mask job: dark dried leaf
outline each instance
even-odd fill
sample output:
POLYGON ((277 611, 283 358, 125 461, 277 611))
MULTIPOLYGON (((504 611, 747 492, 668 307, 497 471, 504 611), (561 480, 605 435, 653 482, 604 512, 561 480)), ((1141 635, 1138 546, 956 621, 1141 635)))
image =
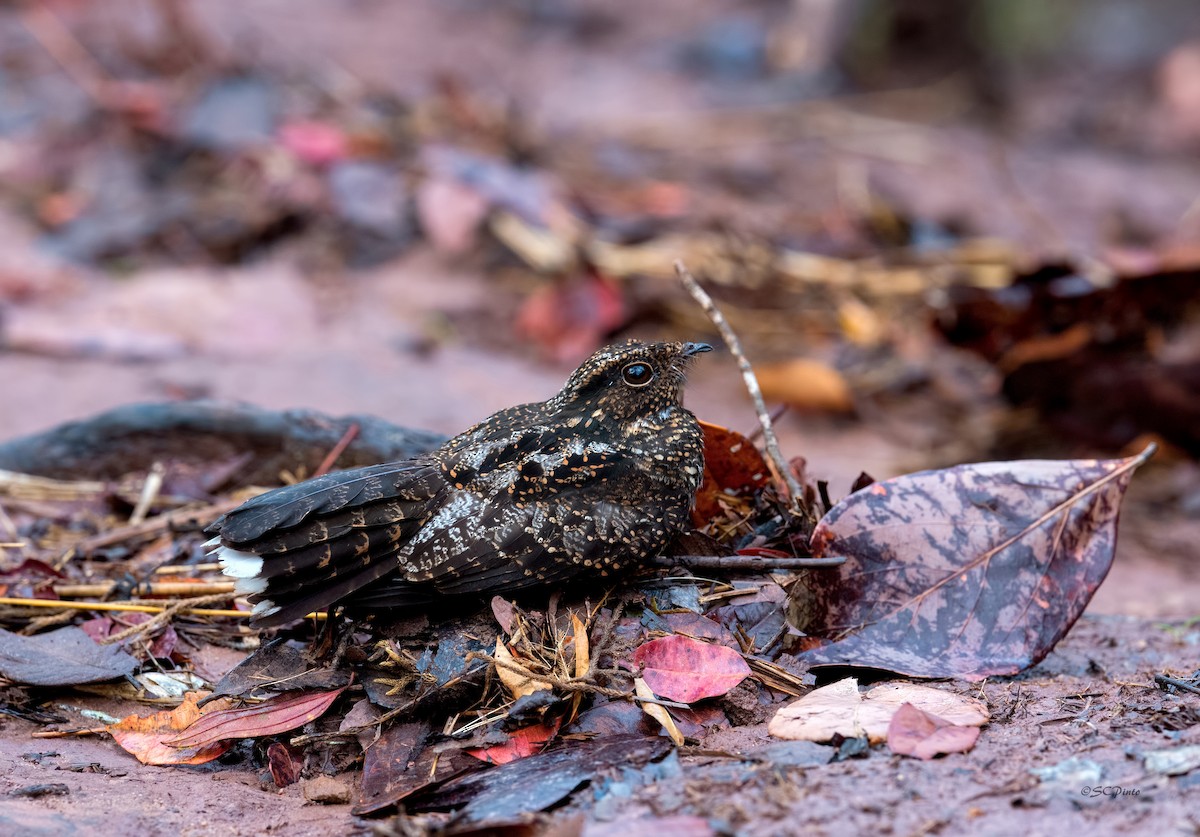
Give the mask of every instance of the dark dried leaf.
POLYGON ((1151 449, 1138 456, 1120 460, 1032 461, 978 464, 918 473, 875 484, 844 499, 818 524, 811 541, 815 556, 846 555, 847 561, 834 572, 807 575, 794 589, 798 628, 838 641, 804 652, 803 659, 815 665, 850 665, 881 668, 914 676, 979 678, 1017 673, 1043 659, 1081 614, 1112 563, 1120 501, 1134 470, 1153 453, 1151 449))
POLYGON ((557 804, 578 787, 602 772, 617 767, 637 767, 664 756, 672 747, 667 739, 623 735, 579 742, 457 779, 411 807, 415 810, 425 810, 464 807, 460 814, 461 821, 506 820, 520 814, 538 812, 557 804))
POLYGON ((139 662, 116 645, 100 646, 80 628, 71 626, 29 637, 17 635, 0 629, 0 676, 19 684, 41 686, 64 686, 99 682, 124 677, 138 668, 139 662))
MULTIPOLYGON (((119 619, 109 616, 105 616, 89 619, 78 626, 94 640, 99 642, 132 626, 143 624, 153 618, 153 614, 134 612, 121 614, 119 619)), ((157 637, 150 647, 150 656, 160 660, 170 658, 178 642, 178 635, 172 626, 167 625, 154 631, 157 637)))
POLYGON ((739 647, 736 639, 730 631, 711 618, 690 612, 663 613, 662 618, 673 633, 700 639, 712 640, 735 649, 739 647))
POLYGON ((742 637, 749 646, 743 649, 746 653, 764 653, 769 647, 778 645, 778 641, 786 629, 786 620, 784 604, 768 601, 756 601, 743 604, 728 605, 715 609, 710 615, 737 637, 742 637))
POLYGON ((315 689, 327 690, 348 685, 350 678, 350 671, 313 667, 302 651, 286 643, 286 638, 280 637, 264 645, 226 674, 215 686, 210 699, 222 696, 237 697, 262 697, 271 693, 315 689))
POLYGON ((591 733, 601 736, 610 736, 620 734, 638 734, 653 735, 657 733, 649 728, 651 722, 637 704, 620 700, 614 700, 594 707, 580 714, 568 729, 572 732, 591 733))
POLYGON ((481 768, 483 763, 460 752, 440 752, 424 747, 430 731, 427 723, 398 724, 386 730, 377 742, 365 752, 361 797, 351 812, 357 816, 365 816, 384 811, 418 792, 443 783, 468 771, 481 768))
POLYGON ((294 783, 299 779, 302 766, 302 759, 297 758, 287 746, 280 742, 274 742, 267 749, 267 761, 269 771, 276 786, 281 788, 286 787, 294 783))

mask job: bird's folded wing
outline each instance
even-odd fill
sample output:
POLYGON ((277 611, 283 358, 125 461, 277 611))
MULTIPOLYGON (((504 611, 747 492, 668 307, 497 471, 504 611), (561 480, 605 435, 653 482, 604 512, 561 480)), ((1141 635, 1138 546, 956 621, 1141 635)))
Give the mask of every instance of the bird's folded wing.
POLYGON ((414 536, 447 489, 439 468, 431 461, 412 461, 339 472, 264 494, 222 517, 206 531, 217 536, 212 542, 227 574, 239 578, 239 592, 253 595, 257 625, 279 624, 323 607, 397 569, 396 553, 414 536))

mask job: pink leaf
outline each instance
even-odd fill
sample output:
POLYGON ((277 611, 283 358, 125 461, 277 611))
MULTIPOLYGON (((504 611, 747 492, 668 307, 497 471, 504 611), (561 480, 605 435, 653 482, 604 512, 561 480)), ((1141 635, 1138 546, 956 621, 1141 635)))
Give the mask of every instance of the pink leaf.
POLYGON ((960 726, 917 708, 910 703, 904 703, 893 716, 888 727, 887 742, 890 749, 900 755, 908 755, 923 760, 928 760, 938 755, 970 751, 974 746, 980 734, 979 726, 960 726))
POLYGON ((646 642, 635 651, 634 662, 643 667, 643 678, 656 695, 672 700, 688 703, 725 694, 736 686, 751 673, 748 665, 737 651, 723 645, 714 645, 680 635, 674 635, 646 642))

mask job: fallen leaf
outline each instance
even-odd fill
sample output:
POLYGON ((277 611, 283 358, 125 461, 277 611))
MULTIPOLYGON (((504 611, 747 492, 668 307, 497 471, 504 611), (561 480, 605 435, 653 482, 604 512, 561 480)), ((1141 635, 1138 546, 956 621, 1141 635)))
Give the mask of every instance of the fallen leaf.
POLYGON ((606 335, 621 325, 626 319, 626 308, 621 288, 611 280, 595 273, 542 286, 527 298, 517 315, 516 330, 521 336, 534 342, 555 359, 573 362, 590 353, 601 343, 606 335))
POLYGON ((494 596, 491 602, 491 607, 493 614, 504 633, 509 636, 512 636, 517 614, 514 604, 500 596, 494 596))
POLYGON ((116 645, 99 645, 79 627, 70 626, 32 636, 22 636, 0 629, 0 676, 17 684, 40 686, 66 686, 100 682, 128 675, 139 667, 139 662, 116 645))
POLYGON ((497 637, 494 655, 497 662, 496 671, 498 678, 509 692, 514 700, 530 694, 536 691, 553 689, 551 684, 543 680, 538 680, 535 675, 513 657, 511 653, 499 637, 497 637))
POLYGON ((294 696, 281 695, 258 704, 226 709, 216 712, 207 712, 178 736, 167 741, 169 745, 181 747, 198 747, 229 739, 253 738, 281 733, 297 728, 321 716, 344 691, 345 687, 334 690, 294 696))
POLYGON ((437 176, 432 176, 425 179, 418 187, 416 194, 416 205, 419 222, 427 238, 436 250, 453 255, 468 252, 475 243, 478 229, 490 210, 489 201, 476 190, 453 179, 437 176))
POLYGON ((705 526, 721 513, 719 498, 725 496, 751 496, 769 482, 770 471, 760 452, 749 439, 733 430, 705 422, 700 422, 704 437, 704 471, 703 480, 697 493, 692 515, 693 524, 698 528, 705 526))
POLYGON ((750 601, 748 602, 722 606, 714 610, 711 616, 736 636, 744 637, 749 647, 741 649, 750 654, 763 654, 769 646, 776 644, 786 630, 787 625, 784 605, 778 602, 768 601, 750 601))
POLYGON ((1183 775, 1200 768, 1200 745, 1188 745, 1147 752, 1143 754, 1145 769, 1150 772, 1161 775, 1174 776, 1183 775))
POLYGON ((455 822, 503 821, 517 815, 535 813, 559 803, 580 786, 598 774, 619 767, 638 768, 665 755, 672 748, 669 742, 659 737, 617 735, 586 741, 571 742, 565 746, 494 768, 476 772, 447 783, 432 794, 423 794, 419 800, 410 804, 410 810, 442 810, 462 807, 455 822))
POLYGON ((804 573, 793 587, 792 622, 799 630, 836 641, 804 652, 802 658, 813 665, 848 665, 880 668, 913 676, 981 678, 1016 673, 1042 660, 1077 619, 1108 572, 1114 553, 1120 502, 1135 469, 1153 453, 1152 448, 1137 456, 1119 460, 1028 461, 975 464, 918 473, 876 483, 840 501, 814 529, 811 546, 814 557, 845 556, 846 562, 834 570, 804 573))
POLYGON ((673 633, 698 639, 712 640, 735 649, 739 648, 737 640, 729 630, 709 617, 690 612, 673 612, 661 614, 673 633))
POLYGON ((278 637, 265 644, 227 673, 215 686, 212 693, 213 697, 223 696, 263 698, 279 692, 310 690, 326 690, 346 685, 351 677, 349 671, 314 667, 301 650, 287 644, 287 637, 278 637))
MULTIPOLYGON (((132 626, 143 624, 151 620, 154 615, 147 613, 132 612, 123 614, 118 618, 103 616, 87 620, 78 626, 97 643, 132 626)), ((178 634, 169 624, 154 631, 156 637, 150 648, 150 656, 159 659, 170 658, 178 641, 178 634)))
POLYGON ((655 694, 674 701, 689 703, 706 698, 724 695, 750 674, 750 668, 738 652, 727 646, 707 643, 685 636, 673 635, 644 643, 634 652, 634 662, 642 668, 642 676, 655 694))
POLYGON ((853 394, 841 373, 829 365, 813 359, 798 358, 779 364, 756 365, 755 370, 764 398, 769 401, 782 402, 803 410, 831 413, 851 413, 854 408, 853 394))
POLYGON ((424 748, 430 732, 429 724, 425 722, 413 722, 388 727, 371 747, 365 751, 361 795, 352 812, 356 816, 370 815, 391 807, 415 793, 441 783, 469 769, 482 768, 482 763, 458 751, 439 752, 424 748))
POLYGON ((825 742, 838 735, 848 739, 867 735, 873 744, 885 740, 893 717, 901 705, 909 703, 951 723, 976 727, 987 722, 989 717, 985 706, 980 701, 942 690, 910 683, 881 684, 861 695, 856 678, 845 679, 815 690, 781 708, 768 724, 768 732, 777 738, 825 742))
MULTIPOLYGON (((586 677, 590 669, 590 642, 586 627, 581 619, 572 611, 571 616, 573 633, 572 634, 572 642, 575 654, 574 663, 575 672, 574 676, 578 679, 586 677)), ((565 723, 570 724, 577 715, 583 699, 583 692, 577 691, 574 695, 565 723)))
POLYGON ((899 708, 893 716, 888 727, 887 742, 890 750, 900 755, 908 755, 923 760, 928 760, 938 755, 970 751, 980 735, 979 727, 954 724, 905 702, 899 708))
POLYGON ((227 699, 218 699, 201 708, 196 703, 208 693, 194 692, 185 695, 183 703, 173 709, 161 711, 145 717, 131 715, 106 728, 117 743, 144 764, 158 765, 177 764, 203 764, 220 756, 232 746, 231 742, 221 741, 200 746, 180 747, 165 743, 206 715, 220 712, 230 704, 227 699))
POLYGON ((555 736, 561 724, 561 718, 553 721, 523 727, 512 733, 507 741, 501 744, 485 748, 474 748, 465 750, 466 753, 482 761, 493 764, 503 764, 531 756, 542 751, 555 736))
POLYGON ((349 149, 349 142, 345 133, 337 125, 313 120, 299 120, 283 124, 277 131, 278 141, 287 150, 301 160, 312 165, 326 165, 342 159, 347 156, 349 149))
POLYGON ((649 702, 657 697, 642 677, 635 678, 635 694, 644 700, 641 705, 644 712, 652 718, 659 722, 676 746, 682 747, 685 742, 685 738, 666 708, 656 703, 649 702))
POLYGON ((276 786, 280 788, 288 786, 294 783, 299 779, 302 766, 302 761, 297 758, 286 745, 280 742, 274 742, 267 749, 267 757, 268 769, 276 786))

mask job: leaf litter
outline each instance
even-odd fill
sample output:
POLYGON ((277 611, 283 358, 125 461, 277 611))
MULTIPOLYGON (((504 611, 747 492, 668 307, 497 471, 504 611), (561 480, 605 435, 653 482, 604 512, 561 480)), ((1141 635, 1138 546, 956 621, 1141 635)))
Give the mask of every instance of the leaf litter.
MULTIPOLYGON (((811 689, 810 667, 835 664, 887 669, 915 676, 976 676, 1020 671, 1043 658, 1077 618, 1111 561, 1119 497, 1141 457, 1103 462, 984 464, 870 483, 831 508, 810 533, 805 514, 821 493, 790 463, 771 466, 749 439, 722 427, 705 430, 713 453, 705 474, 711 515, 700 548, 778 571, 729 583, 686 574, 597 600, 552 598, 544 612, 498 598, 476 615, 454 614, 408 621, 406 632, 374 638, 351 625, 339 640, 328 631, 309 637, 306 651, 285 634, 262 646, 218 682, 203 709, 121 723, 151 728, 128 748, 155 763, 197 763, 217 757, 239 739, 266 740, 263 764, 277 787, 293 784, 305 773, 299 754, 313 746, 365 764, 356 812, 377 815, 402 804, 409 810, 452 807, 464 821, 483 822, 520 812, 491 798, 504 780, 457 778, 524 765, 543 786, 517 796, 526 813, 557 803, 604 769, 604 742, 662 740, 680 748, 770 717, 772 735, 821 741, 889 742, 893 750, 923 757, 969 749, 988 713, 983 706, 935 688, 878 686, 861 699, 855 686, 843 689, 841 709, 822 703, 826 686, 781 709, 774 704, 811 689), (976 571, 1005 592, 1000 625, 974 587, 946 584, 948 578, 976 571), (921 630, 900 604, 890 616, 872 583, 888 595, 937 610, 937 629, 921 630), (351 724, 330 721, 351 696, 363 707, 360 689, 380 709, 351 724), (1028 597, 1039 605, 1010 610, 1013 585, 1041 571, 1028 597), (412 720, 436 706, 446 715, 440 729, 412 720), (845 563, 795 572, 793 564, 832 556, 845 563), (977 639, 990 629, 1012 639, 997 647, 977 639), (540 758, 563 769, 550 780, 537 766, 540 758), (1073 575, 1055 574, 1064 556, 1074 556, 1073 575), (907 631, 888 633, 892 621, 909 618, 907 631), (900 574, 911 586, 901 587, 876 565, 900 574), (1013 644, 1030 633, 1033 649, 1013 644), (780 466, 789 470, 791 486, 779 478, 780 466), (1006 582, 987 575, 1004 569, 1006 582)), ((181 639, 213 630, 178 622, 166 627, 181 639)), ((150 620, 126 628, 140 638, 165 627, 150 620)), ((93 633, 114 640, 112 625, 96 623, 93 633)), ((129 738, 130 732, 115 724, 109 732, 129 738)), ((686 565, 692 553, 669 560, 686 565)))

